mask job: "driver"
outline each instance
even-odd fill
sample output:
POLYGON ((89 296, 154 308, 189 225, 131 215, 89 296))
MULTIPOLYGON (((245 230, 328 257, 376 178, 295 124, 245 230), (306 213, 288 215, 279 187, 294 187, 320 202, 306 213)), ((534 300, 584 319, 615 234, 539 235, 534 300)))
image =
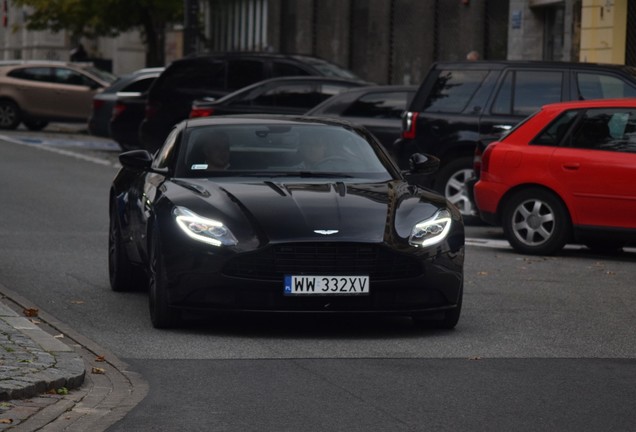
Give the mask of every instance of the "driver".
POLYGON ((307 132, 302 134, 298 150, 302 160, 298 167, 299 168, 309 169, 317 167, 321 161, 325 160, 328 156, 327 151, 327 144, 323 135, 312 132, 307 132))

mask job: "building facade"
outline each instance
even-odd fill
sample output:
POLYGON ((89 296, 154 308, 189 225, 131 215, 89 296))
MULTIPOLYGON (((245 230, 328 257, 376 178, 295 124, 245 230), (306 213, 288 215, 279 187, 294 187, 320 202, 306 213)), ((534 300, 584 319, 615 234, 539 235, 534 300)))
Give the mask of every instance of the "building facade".
MULTIPOLYGON (((477 51, 483 59, 512 59, 598 62, 636 65, 636 0, 187 0, 185 4, 196 2, 196 16, 190 18, 196 25, 194 43, 187 48, 196 51, 271 51, 308 54, 322 57, 352 70, 364 79, 378 83, 403 84, 419 83, 433 61, 464 59, 469 51, 477 51)), ((23 18, 29 10, 11 6, 11 0, 2 0, 7 6, 0 31, 0 59, 45 59, 68 60, 73 44, 66 32, 28 31, 23 18)), ((145 48, 138 33, 131 32, 115 38, 100 38, 94 41, 82 41, 91 58, 104 61, 117 74, 125 73, 145 66, 145 48)), ((186 49, 181 31, 167 29, 166 58, 168 62, 182 56, 186 49)))
MULTIPOLYGON (((29 9, 25 7, 17 7, 9 0, 3 0, 2 21, 0 28, 0 60, 47 60, 70 61, 70 53, 76 44, 67 32, 35 31, 26 29, 26 19, 29 9)), ((145 66, 145 47, 138 32, 129 32, 114 38, 99 38, 95 40, 81 40, 90 60, 100 67, 116 74, 127 73, 145 66)))

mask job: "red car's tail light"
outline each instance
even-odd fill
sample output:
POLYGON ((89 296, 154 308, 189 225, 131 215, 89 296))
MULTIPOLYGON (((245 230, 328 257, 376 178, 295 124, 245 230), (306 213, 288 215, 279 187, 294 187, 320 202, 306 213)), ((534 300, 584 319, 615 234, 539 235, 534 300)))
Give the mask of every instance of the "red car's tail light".
POLYGON ((406 111, 403 118, 402 138, 407 139, 414 139, 416 136, 416 122, 419 112, 414 112, 406 111))
POLYGON ((201 117, 205 117, 210 116, 214 114, 214 110, 213 108, 205 107, 193 107, 191 110, 189 117, 192 118, 201 117))

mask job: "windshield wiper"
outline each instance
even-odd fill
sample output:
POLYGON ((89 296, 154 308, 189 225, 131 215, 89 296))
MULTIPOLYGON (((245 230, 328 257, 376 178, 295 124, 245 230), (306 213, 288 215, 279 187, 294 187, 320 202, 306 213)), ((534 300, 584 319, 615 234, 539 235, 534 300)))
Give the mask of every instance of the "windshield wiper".
POLYGON ((288 177, 315 178, 352 178, 353 176, 347 174, 331 172, 298 171, 300 172, 259 172, 237 173, 236 176, 257 177, 277 178, 288 177))

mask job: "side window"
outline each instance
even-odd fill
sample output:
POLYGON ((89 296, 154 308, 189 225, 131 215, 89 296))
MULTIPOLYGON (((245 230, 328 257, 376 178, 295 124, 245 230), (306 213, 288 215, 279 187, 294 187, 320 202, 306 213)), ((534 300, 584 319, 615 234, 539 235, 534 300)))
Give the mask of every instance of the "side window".
POLYGON ((516 71, 512 72, 508 72, 494 102, 492 112, 495 114, 525 116, 530 115, 543 105, 561 101, 563 77, 563 73, 558 71, 516 71))
POLYGON ((206 96, 205 91, 216 90, 224 90, 226 87, 226 67, 224 61, 207 61, 205 62, 188 62, 175 65, 169 68, 162 74, 157 87, 153 87, 153 94, 157 94, 160 98, 165 100, 174 96, 172 95, 183 93, 185 89, 189 93, 196 93, 197 96, 206 96))
POLYGON ((569 146, 569 141, 563 142, 564 137, 575 121, 579 112, 578 110, 570 110, 562 114, 542 131, 532 142, 532 144, 555 146, 561 145, 564 146, 569 146))
POLYGON ((440 72, 424 105, 424 110, 431 112, 454 113, 459 113, 464 110, 479 87, 487 75, 487 71, 444 70, 440 72))
POLYGON ((593 99, 636 97, 636 87, 616 77, 602 74, 592 73, 577 73, 577 82, 579 94, 579 98, 584 100, 593 99))
POLYGON ((348 109, 343 112, 343 116, 383 118, 400 119, 404 110, 406 109, 407 100, 410 98, 408 92, 385 92, 383 93, 372 93, 363 96, 353 103, 348 109))
POLYGON ((264 63, 259 60, 230 60, 228 67, 228 89, 235 90, 265 79, 264 68, 264 63))
POLYGON ((579 126, 575 132, 572 144, 573 147, 591 149, 636 153, 636 111, 628 108, 611 108, 609 109, 591 109, 587 111, 579 126))
POLYGON ((321 84, 317 86, 315 95, 316 97, 311 106, 312 107, 328 99, 333 96, 341 93, 351 88, 348 86, 344 86, 336 84, 321 84))
POLYGON ((180 138, 181 134, 181 130, 175 127, 170 133, 166 139, 163 146, 160 149, 158 154, 153 163, 153 168, 161 169, 162 168, 169 168, 172 162, 173 156, 177 147, 177 143, 180 138))
POLYGON ((278 61, 274 61, 272 64, 272 77, 295 76, 306 76, 311 74, 296 65, 290 63, 278 61))
POLYGON ((63 68, 54 68, 54 78, 55 82, 62 84, 81 86, 90 86, 94 82, 83 75, 71 69, 63 68))
POLYGON ((308 84, 299 84, 288 84, 269 89, 257 96, 252 100, 252 104, 266 106, 279 106, 305 108, 309 109, 315 105, 317 97, 315 86, 308 84))
POLYGON ((13 70, 8 73, 8 76, 15 78, 23 79, 32 81, 45 82, 51 82, 52 78, 51 73, 51 68, 45 67, 39 67, 35 68, 22 68, 13 70))

